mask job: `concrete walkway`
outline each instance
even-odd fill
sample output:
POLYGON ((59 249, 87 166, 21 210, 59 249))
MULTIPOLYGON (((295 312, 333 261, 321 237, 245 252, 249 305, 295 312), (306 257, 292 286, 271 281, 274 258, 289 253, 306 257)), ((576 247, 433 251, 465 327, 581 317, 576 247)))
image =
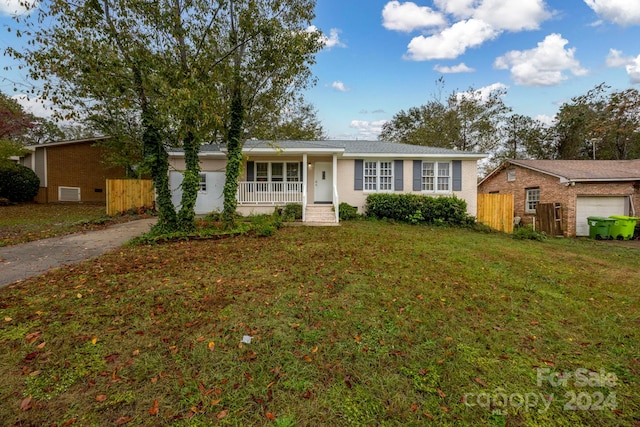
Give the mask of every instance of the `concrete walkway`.
POLYGON ((149 218, 116 224, 102 230, 79 233, 0 248, 0 288, 25 279, 45 273, 50 269, 65 265, 74 264, 103 254, 122 245, 129 240, 145 233, 156 222, 156 218, 149 218))

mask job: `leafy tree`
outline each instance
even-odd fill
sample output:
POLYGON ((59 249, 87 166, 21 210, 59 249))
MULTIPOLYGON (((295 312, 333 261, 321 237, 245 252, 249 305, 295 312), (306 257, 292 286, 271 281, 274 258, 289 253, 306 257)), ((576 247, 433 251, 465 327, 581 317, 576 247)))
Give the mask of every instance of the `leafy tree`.
POLYGON ((455 127, 451 121, 455 118, 444 104, 436 100, 431 100, 427 104, 417 107, 411 107, 406 111, 402 110, 394 116, 392 120, 387 122, 383 126, 379 139, 384 140, 401 143, 438 147, 452 148, 456 138, 455 133, 455 127))
POLYGON ((495 157, 502 159, 511 158, 509 159, 546 158, 549 153, 547 134, 545 126, 539 121, 535 120, 528 116, 513 114, 507 118, 502 129, 502 145, 497 151, 495 157))
POLYGON ((10 157, 15 156, 19 156, 27 153, 22 140, 27 133, 35 126, 34 122, 35 120, 33 116, 24 112, 19 103, 15 100, 0 92, 0 166, 6 167, 12 163, 10 157))
POLYGON ((463 151, 472 150, 488 152, 497 148, 499 142, 496 135, 510 109, 501 101, 507 90, 501 89, 495 89, 486 94, 472 88, 465 93, 453 93, 449 96, 448 103, 449 114, 454 117, 448 122, 453 123, 454 129, 453 135, 455 135, 452 147, 463 151))
POLYGON ((504 89, 497 89, 485 94, 472 88, 466 92, 453 92, 447 97, 446 102, 442 102, 438 97, 419 107, 413 107, 406 111, 402 110, 383 126, 379 139, 404 143, 465 150, 473 150, 488 151, 496 148, 498 141, 496 135, 509 109, 505 105, 502 100, 505 93, 504 89))
POLYGON ((139 125, 112 128, 119 144, 129 144, 132 152, 140 151, 153 178, 158 198, 159 220, 156 227, 165 230, 194 228, 194 206, 197 193, 199 168, 198 153, 201 143, 219 135, 227 139, 229 156, 237 177, 239 169, 235 163, 238 156, 232 140, 242 141, 244 121, 233 122, 257 105, 275 108, 282 105, 282 99, 309 77, 308 65, 319 45, 317 35, 303 31, 312 17, 314 3, 309 0, 286 0, 275 2, 264 0, 231 0, 218 3, 205 0, 163 0, 158 2, 99 0, 76 3, 54 0, 40 5, 36 21, 29 21, 30 49, 24 52, 9 51, 30 66, 30 78, 44 82, 38 95, 56 103, 67 117, 101 117, 103 126, 123 116, 137 121, 139 125), (186 166, 180 212, 175 212, 168 183, 168 149, 170 145, 184 148, 186 166), (233 101, 233 106, 243 109, 241 114, 231 114, 233 101))
POLYGON ((17 101, 0 92, 0 140, 18 140, 24 136, 29 130, 35 126, 35 119, 32 115, 25 112, 17 101))
POLYGON ((305 103, 303 99, 296 99, 291 105, 286 107, 277 118, 275 116, 270 124, 265 122, 261 128, 255 128, 249 131, 249 135, 255 138, 265 140, 298 140, 302 141, 317 140, 322 140, 326 139, 322 125, 317 117, 315 108, 310 104, 305 103))
POLYGON ((266 0, 229 1, 229 3, 228 13, 221 17, 221 36, 217 39, 228 44, 220 49, 230 52, 229 59, 217 71, 222 74, 220 96, 217 100, 220 106, 219 111, 229 112, 222 116, 221 134, 225 138, 227 147, 227 166, 224 190, 223 219, 227 226, 233 226, 237 204, 236 196, 238 179, 242 162, 242 147, 246 134, 243 130, 254 128, 259 129, 274 123, 273 118, 295 99, 296 92, 312 83, 310 66, 314 61, 314 55, 322 46, 319 33, 307 31, 313 16, 314 0, 285 0, 277 2, 266 0))
POLYGON ((586 94, 572 98, 571 101, 561 106, 554 128, 554 134, 557 154, 557 158, 568 159, 628 159, 640 157, 640 93, 635 89, 630 89, 619 91, 611 91, 610 87, 602 83, 590 90, 586 94))

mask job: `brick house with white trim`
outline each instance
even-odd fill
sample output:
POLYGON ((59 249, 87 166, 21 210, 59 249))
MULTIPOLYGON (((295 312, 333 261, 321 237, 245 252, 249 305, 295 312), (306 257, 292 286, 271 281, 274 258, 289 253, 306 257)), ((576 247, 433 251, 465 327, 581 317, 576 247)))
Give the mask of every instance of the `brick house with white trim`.
POLYGON ((586 218, 593 215, 601 216, 620 215, 640 216, 640 159, 636 160, 516 160, 512 159, 504 162, 478 184, 478 193, 483 194, 489 193, 514 194, 514 216, 520 217, 523 224, 530 225, 535 221, 537 203, 560 203, 562 207, 563 234, 568 237, 583 236, 588 235, 589 230, 586 218))

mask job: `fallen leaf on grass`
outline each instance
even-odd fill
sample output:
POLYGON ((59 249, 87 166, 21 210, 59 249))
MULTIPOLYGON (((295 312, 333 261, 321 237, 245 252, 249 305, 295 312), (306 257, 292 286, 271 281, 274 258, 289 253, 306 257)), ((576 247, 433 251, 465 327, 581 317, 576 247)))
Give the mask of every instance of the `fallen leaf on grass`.
POLYGON ((410 406, 410 408, 412 412, 416 412, 418 408, 418 404, 414 403, 413 402, 410 406))
POLYGON ((39 348, 37 349, 42 349, 46 346, 46 342, 47 341, 43 342, 35 347, 39 348))
POLYGON ((32 408, 31 401, 32 403, 32 398, 30 397, 26 397, 28 398, 23 399, 21 403, 20 407, 22 411, 26 411, 32 408))
POLYGON ((158 405, 158 399, 154 400, 153 405, 149 410, 149 414, 153 416, 158 414, 159 410, 158 405))
POLYGON ((133 417, 128 416, 124 416, 119 418, 115 421, 115 425, 122 425, 128 423, 133 420, 133 417))
POLYGON ((438 395, 442 398, 445 398, 446 396, 446 394, 440 389, 437 390, 438 395))
POLYGON ((212 341, 208 343, 208 347, 209 351, 213 351, 215 347, 215 343, 212 341))
POLYGON ((436 420, 435 419, 434 416, 429 413, 425 413, 427 412, 423 413, 423 416, 432 421, 436 420))
POLYGON ((105 395, 98 395, 95 400, 98 402, 103 402, 107 400, 107 396, 105 395))
POLYGON ((4 320, 6 322, 11 322, 12 320, 12 318, 10 317, 5 317, 4 320))
POLYGON ((77 418, 73 418, 61 424, 61 427, 68 427, 76 423, 77 422, 77 418))
POLYGON ((474 378, 474 381, 479 384, 483 386, 483 387, 487 387, 487 385, 483 380, 478 377, 474 378))
POLYGON ((29 344, 33 343, 35 341, 40 337, 41 333, 41 331, 35 331, 37 332, 30 333, 25 336, 25 338, 29 344))
POLYGON ((273 413, 269 412, 268 412, 265 414, 268 419, 273 421, 274 419, 275 421, 276 417, 273 413))
POLYGON ((217 415, 217 419, 221 419, 225 418, 228 414, 229 410, 228 409, 220 411, 217 415))

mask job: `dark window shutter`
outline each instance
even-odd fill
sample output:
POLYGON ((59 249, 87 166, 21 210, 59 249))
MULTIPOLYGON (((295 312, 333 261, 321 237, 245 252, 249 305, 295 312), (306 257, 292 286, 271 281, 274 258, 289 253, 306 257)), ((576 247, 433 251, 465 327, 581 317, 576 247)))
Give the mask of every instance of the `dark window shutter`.
POLYGON ((397 191, 403 191, 403 167, 404 161, 402 160, 394 160, 394 190, 397 191))
POLYGON ((413 191, 421 191, 422 189, 422 161, 420 160, 414 160, 413 163, 413 191))
MULTIPOLYGON (((304 163, 305 162, 300 162, 299 175, 299 181, 302 182, 304 175, 303 171, 304 163)), ((306 186, 306 183, 302 183, 304 184, 300 187, 300 192, 303 192, 303 186, 306 186)), ((307 178, 308 180, 308 177, 307 178)))
POLYGON ((453 169, 452 173, 453 177, 452 184, 452 191, 462 191, 462 166, 460 160, 454 160, 452 163, 452 169, 453 169))
POLYGON ((363 160, 361 159, 358 159, 354 160, 354 190, 363 190, 363 160))
POLYGON ((255 174, 254 176, 255 171, 254 166, 254 162, 252 161, 247 161, 246 163, 247 181, 251 182, 255 180, 255 174))

